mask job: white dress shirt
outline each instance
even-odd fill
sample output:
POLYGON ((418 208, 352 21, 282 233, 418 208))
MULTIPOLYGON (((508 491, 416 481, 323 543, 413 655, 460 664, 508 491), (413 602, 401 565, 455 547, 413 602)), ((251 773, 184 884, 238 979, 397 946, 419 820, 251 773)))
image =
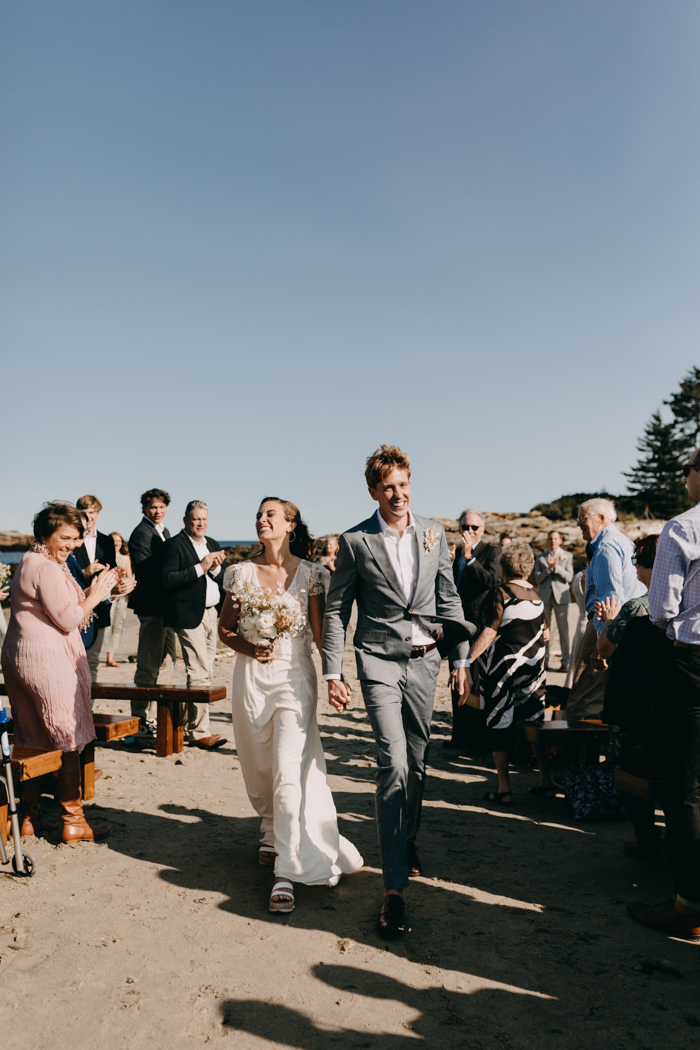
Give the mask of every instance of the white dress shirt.
POLYGON ((675 517, 665 525, 658 541, 649 591, 649 603, 651 619, 657 626, 664 627, 668 638, 690 645, 700 645, 700 503, 689 510, 675 517))
MULTIPOLYGON (((218 605, 220 598, 220 594, 218 586, 212 578, 212 576, 217 576, 221 571, 221 564, 206 574, 206 589, 205 608, 210 608, 218 605)), ((195 541, 191 535, 187 534, 199 558, 200 563, 194 567, 198 577, 205 576, 205 571, 201 564, 202 559, 211 553, 208 548, 204 539, 199 542, 195 541)))
MULTIPOLYGON (((418 542, 413 515, 409 512, 409 523, 401 536, 395 528, 389 527, 377 509, 376 514, 390 561, 402 585, 409 608, 412 603, 415 593, 419 568, 419 559, 418 542)), ((435 644, 435 638, 424 629, 417 618, 412 617, 412 646, 423 646, 435 644)))
POLYGON ((85 534, 83 541, 84 548, 88 558, 88 565, 95 561, 96 555, 96 546, 97 538, 96 533, 91 535, 85 534))
POLYGON ((160 537, 162 541, 165 541, 164 531, 164 527, 162 524, 153 522, 152 520, 144 516, 144 520, 149 522, 153 526, 160 537))

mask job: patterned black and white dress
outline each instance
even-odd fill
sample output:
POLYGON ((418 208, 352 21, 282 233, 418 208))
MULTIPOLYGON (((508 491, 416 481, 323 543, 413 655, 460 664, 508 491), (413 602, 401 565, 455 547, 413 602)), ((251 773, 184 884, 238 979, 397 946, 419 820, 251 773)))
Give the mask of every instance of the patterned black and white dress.
POLYGON ((536 721, 542 718, 545 704, 545 631, 544 605, 536 588, 527 588, 507 581, 498 585, 487 595, 482 607, 482 623, 497 632, 494 642, 480 657, 481 689, 491 746, 496 750, 506 749, 514 721, 536 721))

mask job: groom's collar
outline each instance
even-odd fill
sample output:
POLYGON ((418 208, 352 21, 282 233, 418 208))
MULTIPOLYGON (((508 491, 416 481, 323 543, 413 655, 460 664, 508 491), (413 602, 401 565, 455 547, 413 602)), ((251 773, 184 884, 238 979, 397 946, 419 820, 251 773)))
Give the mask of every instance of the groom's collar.
MULTIPOLYGON (((386 523, 381 514, 379 509, 377 509, 376 514, 380 532, 383 533, 389 530, 396 532, 399 531, 386 523)), ((413 528, 415 532, 416 523, 410 508, 408 512, 409 522, 407 529, 413 528)))

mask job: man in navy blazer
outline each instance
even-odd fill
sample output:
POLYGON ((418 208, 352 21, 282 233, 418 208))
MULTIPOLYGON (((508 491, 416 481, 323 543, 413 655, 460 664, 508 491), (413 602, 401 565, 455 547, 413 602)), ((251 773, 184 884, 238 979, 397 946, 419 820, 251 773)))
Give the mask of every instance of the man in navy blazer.
MULTIPOLYGON (((204 502, 195 500, 188 503, 183 521, 185 526, 180 533, 165 542, 160 562, 161 578, 164 591, 163 625, 175 630, 179 638, 187 673, 188 688, 211 688, 218 633, 217 627, 218 613, 224 600, 222 565, 226 557, 215 540, 207 536, 208 508, 204 502)), ((185 735, 189 744, 207 750, 222 746, 226 741, 221 735, 211 735, 209 728, 209 704, 188 703, 185 735)))
MULTIPOLYGON (((160 573, 160 560, 165 542, 171 535, 163 523, 170 500, 169 494, 162 489, 150 489, 141 496, 143 517, 130 536, 129 549, 137 586, 128 604, 138 616, 140 623, 137 660, 134 682, 137 686, 157 685, 160 676, 162 682, 170 682, 176 661, 176 640, 173 630, 165 626, 163 620, 164 596, 160 573)), ((141 718, 141 735, 155 736, 157 707, 155 701, 133 700, 130 705, 132 714, 141 718)))

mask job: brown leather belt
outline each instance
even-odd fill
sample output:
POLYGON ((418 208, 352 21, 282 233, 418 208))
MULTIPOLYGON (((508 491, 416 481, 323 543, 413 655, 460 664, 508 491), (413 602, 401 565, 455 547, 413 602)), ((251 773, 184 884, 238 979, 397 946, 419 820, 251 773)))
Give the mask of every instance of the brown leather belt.
POLYGON ((683 642, 676 640, 674 643, 674 647, 693 650, 696 651, 700 651, 700 644, 696 645, 683 642))
POLYGON ((437 643, 433 643, 426 646, 415 646, 411 648, 410 657, 411 659, 422 658, 428 653, 437 648, 437 643))

